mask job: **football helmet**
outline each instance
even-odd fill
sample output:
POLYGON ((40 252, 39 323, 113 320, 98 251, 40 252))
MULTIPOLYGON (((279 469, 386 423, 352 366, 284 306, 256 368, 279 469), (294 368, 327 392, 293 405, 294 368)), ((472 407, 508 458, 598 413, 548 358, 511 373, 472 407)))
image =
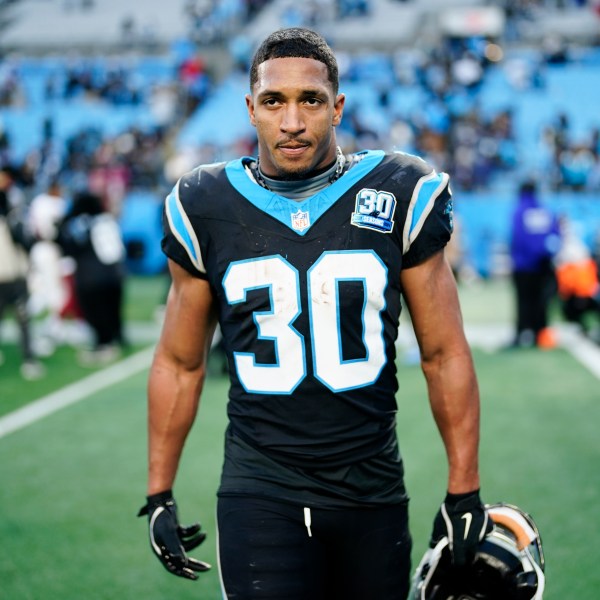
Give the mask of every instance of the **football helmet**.
POLYGON ((435 547, 427 550, 416 570, 413 578, 410 600, 542 600, 545 584, 544 559, 540 534, 531 516, 515 506, 504 503, 485 505, 494 526, 492 532, 481 541, 473 564, 462 568, 452 566, 447 537, 442 538, 435 547))

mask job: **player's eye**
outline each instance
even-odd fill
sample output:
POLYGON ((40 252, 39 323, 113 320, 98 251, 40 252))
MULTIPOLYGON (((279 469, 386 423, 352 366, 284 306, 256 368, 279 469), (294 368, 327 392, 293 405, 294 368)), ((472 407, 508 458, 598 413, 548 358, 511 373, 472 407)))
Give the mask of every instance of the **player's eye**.
POLYGON ((264 105, 268 107, 272 107, 276 106, 280 104, 280 101, 276 98, 272 97, 274 98, 267 98, 263 101, 263 105, 264 105))
POLYGON ((322 100, 316 97, 310 97, 305 100, 305 103, 309 105, 310 106, 317 106, 321 104, 322 104, 322 100))

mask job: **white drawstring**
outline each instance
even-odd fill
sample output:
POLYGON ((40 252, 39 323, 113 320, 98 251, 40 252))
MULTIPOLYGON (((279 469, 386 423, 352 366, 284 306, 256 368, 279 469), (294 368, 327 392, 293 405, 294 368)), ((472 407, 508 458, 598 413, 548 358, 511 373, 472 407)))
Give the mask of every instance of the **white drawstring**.
POLYGON ((305 525, 307 529, 308 535, 310 537, 312 537, 311 526, 311 515, 310 508, 306 507, 304 507, 304 519, 305 525))

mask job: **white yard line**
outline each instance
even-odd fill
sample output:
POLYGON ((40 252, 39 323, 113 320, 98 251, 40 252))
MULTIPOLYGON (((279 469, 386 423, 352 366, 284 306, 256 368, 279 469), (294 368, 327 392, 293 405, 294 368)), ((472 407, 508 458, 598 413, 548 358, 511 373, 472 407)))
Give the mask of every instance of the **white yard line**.
MULTIPOLYGON (((552 326, 557 335, 558 345, 569 353, 596 378, 600 379, 600 347, 584 336, 575 326, 564 323, 560 323, 552 326)), ((466 331, 469 342, 474 346, 490 351, 495 351, 509 343, 512 338, 512 328, 499 325, 466 326, 466 331)))
POLYGON ((87 398, 97 392, 126 379, 148 368, 151 362, 155 347, 152 346, 134 354, 100 371, 94 373, 76 382, 28 404, 21 408, 0 418, 0 438, 19 430, 52 414, 61 409, 87 398))
POLYGON ((600 347, 573 329, 564 328, 559 331, 559 341, 560 345, 570 352, 572 356, 590 371, 596 378, 600 379, 600 347))
MULTIPOLYGON (((25 427, 68 406, 87 398, 94 393, 113 385, 149 367, 154 351, 153 345, 111 366, 35 401, 5 416, 0 418, 0 438, 25 427)), ((559 344, 596 377, 600 380, 600 347, 591 342, 570 326, 556 326, 559 344)), ((492 352, 506 345, 511 339, 511 326, 501 324, 467 326, 466 331, 469 341, 473 346, 492 352)), ((400 328, 399 344, 406 347, 417 345, 409 325, 400 328)))
MULTIPOLYGON (((569 353, 596 378, 600 379, 600 347, 581 334, 576 327, 565 323, 560 323, 552 326, 557 334, 558 344, 569 353)), ((484 324, 465 325, 465 332, 470 345, 488 352, 495 352, 508 345, 512 339, 513 329, 511 325, 502 323, 488 323, 484 324)), ((404 328, 400 327, 400 333, 397 344, 405 348, 416 348, 416 341, 409 324, 405 324, 404 328)))

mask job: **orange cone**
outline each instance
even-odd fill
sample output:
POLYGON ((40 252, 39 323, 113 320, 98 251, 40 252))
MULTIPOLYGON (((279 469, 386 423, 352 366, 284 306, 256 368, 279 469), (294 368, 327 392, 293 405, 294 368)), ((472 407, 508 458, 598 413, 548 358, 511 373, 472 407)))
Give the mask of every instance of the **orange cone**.
POLYGON ((553 349, 557 347, 557 342, 556 335, 553 329, 549 327, 546 327, 539 332, 537 336, 537 346, 541 349, 553 349))

